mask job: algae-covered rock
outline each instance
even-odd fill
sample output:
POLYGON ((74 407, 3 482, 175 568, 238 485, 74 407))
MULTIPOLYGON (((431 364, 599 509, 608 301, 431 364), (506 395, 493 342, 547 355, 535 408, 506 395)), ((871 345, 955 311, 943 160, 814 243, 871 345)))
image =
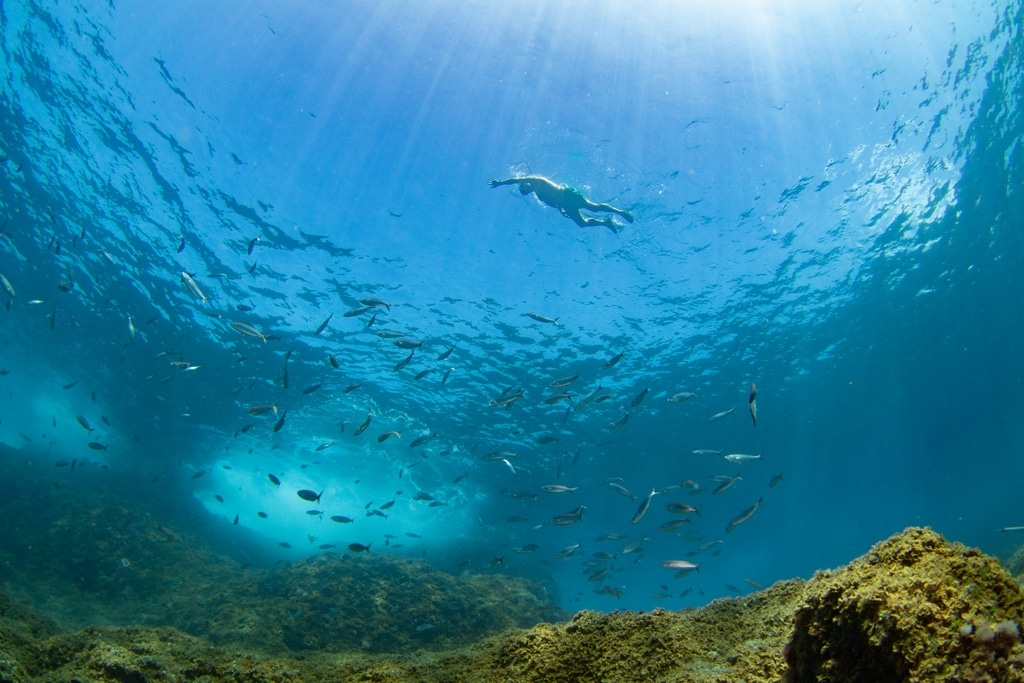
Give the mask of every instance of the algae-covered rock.
POLYGON ((199 638, 168 627, 93 628, 65 633, 15 601, 0 600, 0 681, 247 681, 354 681, 443 683, 528 681, 542 683, 645 681, 684 681, 696 683, 800 683, 1023 682, 1024 657, 1018 625, 1024 617, 1024 597, 1019 586, 993 558, 943 539, 928 529, 910 529, 875 546, 866 556, 841 569, 817 574, 811 581, 784 581, 754 595, 716 601, 703 608, 678 612, 578 614, 567 622, 515 629, 463 646, 494 616, 493 603, 521 601, 527 611, 545 609, 545 603, 518 584, 495 577, 452 577, 410 560, 343 556, 314 559, 266 575, 246 599, 236 591, 217 598, 215 611, 240 634, 215 643, 228 627, 209 627, 210 636, 199 638), (357 634, 372 648, 410 650, 400 654, 374 654, 363 643, 351 648, 357 634), (356 623, 339 605, 363 612, 356 623), (281 649, 280 639, 288 639, 292 649, 281 649))
POLYGON ((1021 643, 1019 626, 1024 618, 1024 597, 1019 584, 992 558, 956 543, 950 543, 930 530, 913 528, 876 545, 867 555, 840 570, 819 573, 808 584, 806 601, 795 613, 795 629, 786 657, 789 683, 840 683, 860 681, 976 681, 1009 682, 1024 680, 1024 647, 1021 643))

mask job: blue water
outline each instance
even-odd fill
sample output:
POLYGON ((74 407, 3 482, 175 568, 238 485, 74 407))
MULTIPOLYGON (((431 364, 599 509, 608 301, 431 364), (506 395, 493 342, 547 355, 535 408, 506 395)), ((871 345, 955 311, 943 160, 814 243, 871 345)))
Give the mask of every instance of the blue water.
POLYGON ((375 551, 425 558, 448 572, 506 572, 541 580, 567 609, 680 608, 847 562, 907 525, 923 525, 994 554, 1008 553, 1016 539, 1001 527, 1023 525, 1022 294, 1024 10, 1020 2, 707 3, 381 3, 25 2, 0 5, 0 174, 0 270, 11 285, 0 314, 0 442, 16 450, 26 473, 69 486, 106 486, 169 511, 198 499, 208 518, 168 519, 179 527, 194 526, 229 553, 265 564, 316 554, 320 543, 369 543, 375 551), (584 229, 512 188, 489 189, 487 179, 541 174, 634 214, 635 224, 584 229), (573 401, 599 387, 612 398, 576 411, 543 402, 554 379, 578 374, 573 401), (384 328, 424 343, 405 369, 394 371, 408 353, 375 333, 384 328), (700 507, 677 531, 660 532, 670 501, 700 507), (598 551, 617 555, 603 581, 588 581, 585 564, 598 551), (659 564, 673 558, 701 563, 700 571, 679 579, 659 564), (646 518, 630 524, 645 494, 692 482, 654 497, 646 518), (510 387, 525 391, 509 410, 488 405, 510 387), (620 430, 611 427, 644 387, 650 391, 620 430), (551 517, 585 505, 580 523, 557 527, 551 517), (344 318, 371 295, 393 305, 344 318), (761 498, 764 505, 729 534, 726 524, 761 498), (737 466, 721 458, 728 453, 760 454, 763 459, 737 466), (229 323, 252 324, 272 339, 241 336, 229 323), (180 280, 189 272, 209 300, 202 303, 180 280), (757 384, 757 427, 746 406, 750 383, 757 384), (281 411, 254 418, 244 409, 268 402, 281 411), (718 496, 716 475, 742 477, 718 496), (508 464, 483 458, 493 451, 516 452, 508 464), (295 495, 306 488, 324 492, 318 504, 295 495), (365 514, 394 498, 386 519, 365 514), (665 400, 681 390, 698 394, 683 404, 665 400), (551 483, 579 488, 573 493, 543 493, 551 483), (636 501, 602 483, 616 477, 636 501), (436 432, 438 438, 414 450, 415 437, 436 432), (620 552, 646 536, 641 552, 620 552), (416 491, 447 504, 432 508, 416 491), (370 411, 371 427, 353 435, 370 411))

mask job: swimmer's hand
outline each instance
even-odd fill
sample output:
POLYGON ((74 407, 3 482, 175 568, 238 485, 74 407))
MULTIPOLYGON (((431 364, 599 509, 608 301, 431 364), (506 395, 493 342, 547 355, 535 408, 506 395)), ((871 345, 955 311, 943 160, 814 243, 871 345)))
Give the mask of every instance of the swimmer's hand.
POLYGON ((488 181, 489 185, 493 188, 500 186, 502 182, 493 178, 489 178, 488 181))

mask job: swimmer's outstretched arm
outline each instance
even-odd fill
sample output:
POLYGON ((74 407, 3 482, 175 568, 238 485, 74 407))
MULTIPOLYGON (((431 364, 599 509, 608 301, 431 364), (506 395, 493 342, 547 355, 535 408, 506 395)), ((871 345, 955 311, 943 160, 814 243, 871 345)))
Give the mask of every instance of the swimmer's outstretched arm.
POLYGON ((501 180, 497 180, 491 177, 488 181, 489 185, 493 188, 504 185, 517 184, 524 178, 508 178, 501 180))

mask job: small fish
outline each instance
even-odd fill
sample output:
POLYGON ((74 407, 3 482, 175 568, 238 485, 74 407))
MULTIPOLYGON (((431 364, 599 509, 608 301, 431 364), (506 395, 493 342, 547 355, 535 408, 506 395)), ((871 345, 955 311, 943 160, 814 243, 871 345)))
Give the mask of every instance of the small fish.
POLYGON ((326 544, 322 544, 318 546, 319 549, 324 550, 331 549, 336 547, 336 544, 330 543, 326 544))
POLYGON ((514 547, 512 551, 523 554, 529 554, 534 552, 540 547, 536 544, 529 544, 519 547, 514 547))
POLYGON ((321 388, 322 383, 317 383, 307 387, 302 390, 302 395, 309 395, 315 392, 321 388))
POLYGON ((250 415, 256 416, 260 416, 272 410, 276 415, 278 411, 278 406, 275 404, 260 404, 258 405, 249 406, 246 410, 250 415))
POLYGON ((393 344, 398 347, 404 349, 414 349, 422 347, 423 343, 406 337, 402 337, 393 340, 393 344))
POLYGON ((94 431, 87 419, 81 415, 76 415, 76 419, 81 426, 88 432, 94 431))
POLYGON ((594 540, 597 542, 601 542, 609 540, 624 540, 628 537, 624 534, 618 533, 608 533, 594 540))
POLYGON ((136 338, 137 332, 132 316, 128 313, 127 318, 130 338, 133 342, 136 338))
POLYGON ((304 489, 297 491, 298 497, 309 502, 315 502, 319 503, 322 495, 323 491, 318 493, 314 491, 307 489, 304 489))
POLYGON ((685 503, 673 502, 665 505, 665 510, 672 514, 684 514, 693 512, 700 516, 699 508, 685 503))
POLYGON ((579 548, 581 544, 577 543, 572 545, 571 545, 564 548, 554 555, 556 559, 565 559, 574 555, 579 548))
POLYGON ((262 511, 258 511, 257 514, 260 518, 264 519, 268 518, 268 514, 266 512, 262 511))
POLYGON ((343 313, 343 317, 356 317, 368 311, 373 307, 370 306, 362 306, 349 310, 343 313))
POLYGON ((647 513, 649 509, 653 496, 657 494, 656 489, 652 487, 651 491, 641 502, 637 510, 632 519, 631 523, 635 525, 642 520, 647 513))
POLYGON ((757 509, 763 505, 763 498, 759 498, 758 502, 754 504, 742 512, 730 521, 726 529, 727 533, 731 533, 732 530, 739 525, 749 520, 757 510, 757 509))
POLYGON ((334 441, 329 441, 331 442, 326 442, 319 445, 315 448, 315 452, 320 452, 326 450, 334 445, 334 441))
POLYGON ((357 436, 364 432, 369 426, 372 419, 372 415, 369 411, 366 418, 363 422, 354 432, 354 435, 357 436))
POLYGON ((623 359, 625 351, 620 353, 603 364, 602 368, 609 369, 613 367, 623 359))
POLYGON ((1002 532, 1014 533, 1015 532, 1024 532, 1024 526, 1008 526, 1000 529, 999 531, 1002 532))
POLYGON ((371 308, 374 307, 384 307, 390 311, 391 304, 377 297, 364 297, 358 301, 363 305, 371 308))
POLYGON ((442 385, 446 384, 447 381, 450 375, 450 374, 454 368, 450 367, 444 373, 441 381, 442 385))
POLYGON ((328 354, 328 359, 331 366, 336 369, 340 367, 340 364, 336 357, 332 354, 328 354))
POLYGON ((733 463, 740 464, 747 462, 761 460, 762 458, 761 454, 754 455, 734 453, 723 456, 726 460, 733 463))
POLYGON ((387 519, 388 516, 379 509, 373 509, 367 511, 366 516, 368 517, 372 516, 376 516, 381 517, 387 519))
POLYGON ((559 437, 551 435, 544 435, 536 438, 536 442, 541 445, 547 445, 559 442, 559 437))
POLYGON ((416 626, 414 630, 417 633, 421 633, 429 631, 435 629, 435 625, 424 623, 416 626))
POLYGON ((259 234, 257 236, 253 238, 248 242, 247 249, 247 255, 252 255, 255 245, 261 241, 259 234))
POLYGON ((691 452, 695 455, 719 455, 723 452, 721 450, 701 449, 696 449, 691 452))
POLYGON ((734 412, 734 407, 729 409, 715 414, 708 418, 707 422, 711 423, 719 421, 727 417, 734 412))
POLYGON ((394 505, 396 501, 395 499, 390 499, 392 500, 388 501, 381 505, 379 507, 380 510, 385 510, 389 509, 394 505))
POLYGON ((666 401, 673 403, 680 403, 685 402, 693 398, 697 397, 697 394, 693 392, 683 391, 675 394, 669 397, 666 401))
POLYGON ((230 325, 232 328, 241 334, 261 339, 266 344, 268 337, 264 334, 252 326, 245 323, 231 321, 230 325))
POLYGON ((333 312, 332 314, 320 324, 318 328, 314 331, 313 336, 317 336, 321 334, 326 328, 333 316, 333 312))
POLYGON ((756 399, 757 393, 756 386, 753 382, 750 386, 748 402, 749 409, 752 420, 755 427, 757 426, 757 414, 756 399))
POLYGON ((283 548, 288 549, 292 548, 291 544, 289 542, 283 541, 285 542, 279 542, 278 545, 283 548))
POLYGON ((608 485, 614 490, 620 494, 632 500, 636 500, 636 496, 623 486, 615 482, 609 482, 608 485))
POLYGON ((348 394, 360 388, 362 383, 356 383, 348 386, 343 389, 342 393, 348 394))
POLYGON ((413 500, 418 501, 433 501, 436 499, 431 495, 423 491, 419 491, 413 496, 413 500))
POLYGON ((569 487, 562 485, 545 485, 540 488, 543 492, 551 494, 559 494, 568 492, 574 494, 578 487, 569 487))
POLYGON ((395 365, 393 369, 396 373, 397 372, 405 368, 412 361, 415 352, 411 351, 409 355, 404 359, 395 365))
POLYGON ((564 526, 574 524, 580 522, 582 518, 582 515, 586 508, 582 505, 581 505, 575 509, 575 510, 552 517, 550 521, 554 525, 564 526))
POLYGON ((578 380, 579 375, 578 374, 557 379, 551 382, 548 387, 552 389, 560 389, 569 386, 578 380))
POLYGON ((452 353, 455 349, 455 346, 452 346, 445 351, 438 355, 436 359, 438 361, 443 361, 447 359, 452 353))
POLYGON ((196 298, 198 298, 204 305, 208 300, 192 275, 182 270, 180 277, 181 282, 185 284, 187 290, 196 298))
POLYGON ((372 542, 368 544, 354 543, 350 543, 348 546, 349 550, 355 553, 363 552, 370 553, 370 547, 372 546, 372 542))
POLYGON ((643 543, 649 540, 649 538, 645 536, 641 539, 633 542, 624 547, 620 554, 624 554, 623 555, 632 553, 639 549, 643 543))
POLYGON ((686 518, 682 519, 672 520, 663 524, 659 526, 659 531, 664 532, 669 532, 674 531, 686 524, 690 522, 690 520, 686 518))
POLYGON ((636 407, 641 404, 648 393, 649 390, 646 386, 637 396, 633 398, 629 405, 632 407, 636 407))
POLYGON ((400 439, 401 435, 400 432, 393 430, 387 430, 380 435, 379 435, 377 439, 378 443, 381 443, 388 439, 392 437, 396 437, 400 439))
POLYGON ((238 526, 239 522, 239 516, 237 513, 233 521, 233 526, 238 526))
POLYGON ((335 515, 330 518, 333 522, 342 523, 353 523, 354 519, 346 516, 339 515, 335 515))
POLYGON ((215 493, 214 497, 219 503, 223 504, 224 500, 224 498, 220 495, 215 493))
POLYGON ((196 480, 204 476, 209 473, 209 470, 202 470, 194 473, 191 477, 192 480, 196 480))
POLYGON ((89 448, 93 450, 102 451, 106 451, 108 448, 108 446, 99 442, 93 441, 88 443, 89 448))
POLYGON ((722 477, 721 482, 712 492, 713 495, 718 495, 725 492, 734 485, 736 481, 741 480, 741 476, 737 475, 733 477, 722 477))
POLYGON ((618 420, 609 424, 612 429, 621 429, 628 423, 629 419, 629 412, 630 411, 626 410, 623 416, 618 420))
POLYGON ((281 413, 279 418, 273 426, 272 431, 275 433, 279 432, 284 426, 287 413, 287 409, 281 413))
POLYGON ((526 316, 536 321, 547 324, 553 324, 557 326, 558 322, 557 318, 553 318, 540 314, 533 312, 529 312, 524 314, 526 316))
POLYGON ((16 295, 15 291, 11 283, 6 276, 0 273, 0 284, 2 284, 3 289, 8 293, 10 297, 15 297, 16 295))
POLYGON ((467 477, 469 476, 469 472, 464 472, 463 474, 459 475, 453 480, 452 484, 454 485, 459 483, 467 477))
POLYGON ((771 479, 769 483, 769 488, 775 488, 779 482, 783 481, 783 477, 782 472, 778 474, 774 475, 771 479))
POLYGON ((408 538, 418 539, 423 538, 419 534, 412 532, 405 532, 405 536, 410 537, 408 538))
POLYGON ((185 237, 183 233, 180 234, 180 239, 179 244, 177 248, 177 253, 181 253, 184 250, 185 246, 185 237))
POLYGON ((665 560, 659 564, 664 568, 680 572, 699 571, 699 565, 685 560, 665 560))
POLYGON ((447 502, 437 501, 439 500, 434 500, 429 503, 428 507, 434 508, 435 507, 447 506, 448 504, 447 502))
POLYGON ((426 435, 420 436, 410 443, 410 448, 416 448, 425 444, 437 438, 437 432, 426 435))
POLYGON ((429 368, 421 371, 414 376, 414 381, 418 381, 422 379, 432 373, 435 372, 435 368, 429 368))

